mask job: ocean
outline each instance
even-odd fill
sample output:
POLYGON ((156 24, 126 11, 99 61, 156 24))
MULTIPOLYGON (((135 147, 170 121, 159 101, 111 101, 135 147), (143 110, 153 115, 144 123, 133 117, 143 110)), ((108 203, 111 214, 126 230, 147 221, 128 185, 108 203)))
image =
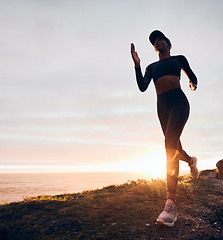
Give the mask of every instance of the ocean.
POLYGON ((17 201, 21 201, 27 197, 42 195, 56 195, 66 193, 73 193, 80 192, 86 190, 91 190, 104 187, 110 185, 115 184, 120 184, 124 183, 128 181, 140 179, 147 179, 149 178, 148 174, 129 172, 74 172, 72 173, 0 173, 0 203, 8 203, 17 201))

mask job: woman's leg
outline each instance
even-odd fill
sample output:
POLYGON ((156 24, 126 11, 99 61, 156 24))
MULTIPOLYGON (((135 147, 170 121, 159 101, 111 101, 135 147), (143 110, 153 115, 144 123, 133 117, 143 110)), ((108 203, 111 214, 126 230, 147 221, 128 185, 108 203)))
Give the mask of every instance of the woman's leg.
POLYGON ((191 164, 191 156, 188 155, 182 148, 181 141, 179 140, 177 147, 179 153, 178 157, 179 155, 179 160, 185 161, 186 162, 189 164, 191 164))
POLYGON ((184 160, 186 156, 182 151, 178 151, 182 149, 181 145, 180 140, 179 140, 182 133, 184 127, 187 121, 189 114, 189 105, 187 101, 186 100, 182 100, 175 104, 172 108, 169 114, 168 120, 165 133, 165 144, 167 159, 167 197, 171 199, 175 200, 177 186, 179 171, 179 156, 183 155, 184 160), (181 149, 178 148, 181 147, 181 149))

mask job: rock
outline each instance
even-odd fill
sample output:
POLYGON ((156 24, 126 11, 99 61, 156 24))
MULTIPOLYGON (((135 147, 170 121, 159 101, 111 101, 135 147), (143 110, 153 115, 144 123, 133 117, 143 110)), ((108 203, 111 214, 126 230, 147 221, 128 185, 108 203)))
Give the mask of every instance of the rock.
POLYGON ((219 178, 222 179, 223 179, 223 159, 219 161, 216 163, 216 164, 218 175, 219 178))

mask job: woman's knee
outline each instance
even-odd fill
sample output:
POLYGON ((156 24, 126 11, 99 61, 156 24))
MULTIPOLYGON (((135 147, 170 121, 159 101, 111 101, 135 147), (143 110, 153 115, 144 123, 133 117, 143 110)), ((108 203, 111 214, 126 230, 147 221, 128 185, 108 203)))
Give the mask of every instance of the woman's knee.
POLYGON ((178 149, 178 146, 179 138, 177 138, 172 135, 173 136, 166 135, 165 138, 165 148, 168 149, 176 149, 174 150, 178 149))

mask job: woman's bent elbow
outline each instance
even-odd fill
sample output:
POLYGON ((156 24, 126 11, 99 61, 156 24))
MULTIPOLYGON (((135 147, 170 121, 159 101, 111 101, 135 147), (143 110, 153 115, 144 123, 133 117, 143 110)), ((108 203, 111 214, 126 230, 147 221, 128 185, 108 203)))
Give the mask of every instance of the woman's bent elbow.
POLYGON ((140 85, 139 89, 141 92, 145 92, 147 88, 148 87, 141 87, 140 85))

